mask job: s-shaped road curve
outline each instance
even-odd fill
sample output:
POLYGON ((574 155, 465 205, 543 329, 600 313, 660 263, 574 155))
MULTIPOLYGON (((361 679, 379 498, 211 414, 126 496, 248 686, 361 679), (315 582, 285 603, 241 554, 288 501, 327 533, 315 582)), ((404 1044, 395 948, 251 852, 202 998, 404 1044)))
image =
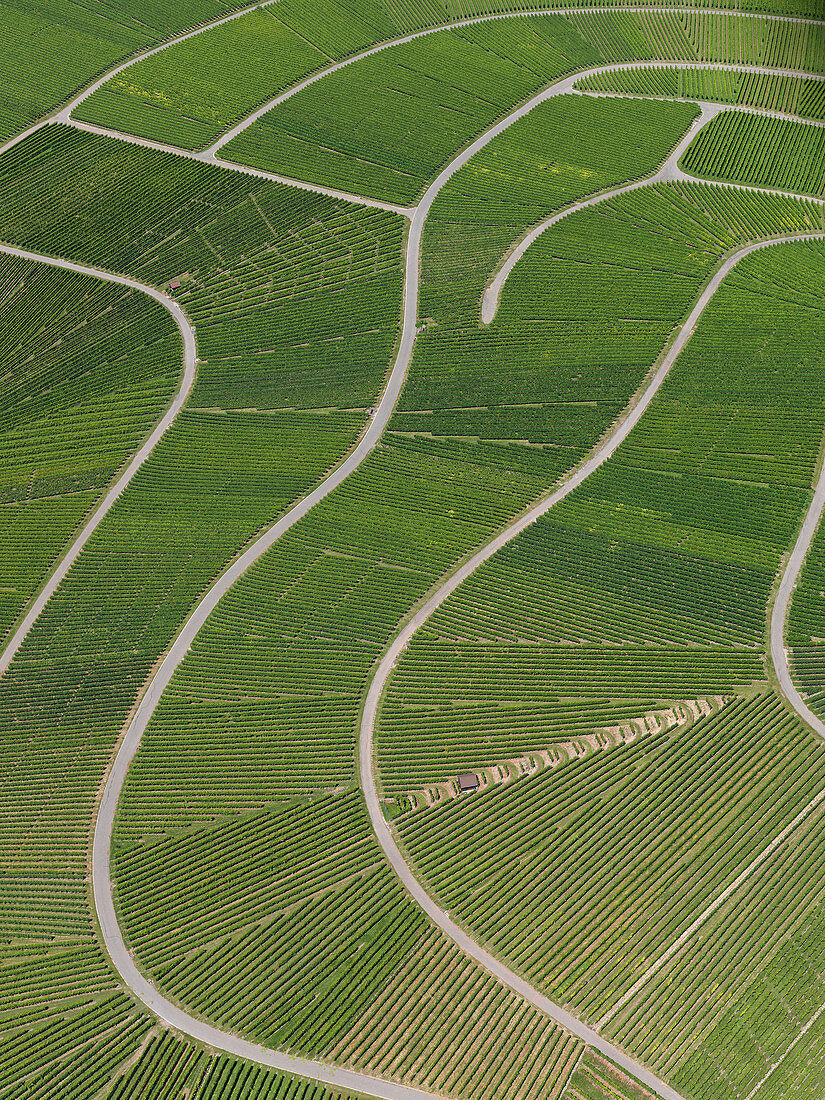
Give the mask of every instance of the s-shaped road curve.
MULTIPOLYGON (((161 996, 136 968, 121 937, 114 910, 109 873, 109 847, 117 798, 144 729, 162 691, 206 617, 232 583, 288 529, 347 476, 377 443, 400 391, 414 342, 417 299, 417 268, 423 224, 432 202, 443 185, 479 148, 528 111, 538 101, 554 93, 549 89, 476 140, 439 175, 413 213, 407 259, 405 307, 400 352, 377 413, 355 451, 331 476, 268 531, 216 583, 195 610, 152 681, 118 753, 106 784, 96 825, 93 848, 93 882, 96 905, 104 939, 125 981, 148 1007, 170 1025, 213 1046, 266 1065, 318 1079, 336 1087, 352 1089, 392 1100, 420 1100, 430 1094, 389 1082, 303 1059, 293 1058, 224 1033, 188 1015, 161 996)), ((666 1100, 681 1100, 679 1095, 581 1023, 512 975, 513 981, 504 980, 563 1024, 622 1065, 666 1100)), ((466 947, 461 941, 462 932, 456 928, 453 939, 495 973, 508 971, 469 939, 466 947)), ((9 248, 11 253, 110 279, 107 273, 9 248)), ((500 536, 506 542, 556 502, 551 498, 500 536)), ((637 420, 663 379, 661 366, 639 406, 637 420)), ((149 292, 169 308, 170 303, 163 296, 122 276, 115 280, 149 292)), ((681 331, 685 339, 706 302, 701 302, 681 331)), ((727 262, 730 266, 749 251, 765 245, 751 245, 727 262)), ((597 466, 585 465, 576 476, 581 480, 597 466)), ((599 452, 601 464, 608 456, 609 440, 599 452)), ((612 452, 624 436, 618 427, 612 452)), ((714 289, 729 268, 717 272, 714 289)), ((494 551, 494 545, 485 556, 472 559, 477 565, 494 551)), ((571 481, 560 492, 569 492, 578 482, 571 481)), ((446 586, 438 592, 445 599, 452 587, 446 586)), ((449 917, 444 913, 445 928, 451 936, 449 917)), ((404 865, 407 877, 423 893, 404 865)), ((427 912, 434 905, 425 894, 427 912)), ((714 291, 709 287, 706 293, 708 301, 714 291)), ((192 360, 194 372, 194 345, 192 341, 192 360)), ((182 405, 185 392, 178 396, 182 405)), ((44 590, 42 604, 48 598, 44 590)))
MULTIPOLYGON (((341 468, 267 532, 215 583, 193 613, 151 683, 125 736, 105 785, 95 829, 93 845, 93 891, 104 942, 122 978, 143 1003, 168 1025, 215 1047, 259 1063, 390 1100, 421 1100, 429 1094, 392 1082, 273 1051, 217 1029, 185 1012, 168 1000, 141 974, 124 942, 115 913, 110 872, 110 848, 117 803, 131 761, 159 698, 207 617, 236 579, 281 536, 351 472, 375 444, 392 409, 386 395, 366 437, 341 468)), ((500 534, 441 587, 401 633, 383 659, 369 689, 361 730, 360 749, 362 780, 371 821, 387 858, 415 901, 458 946, 502 981, 577 1037, 606 1055, 665 1100, 682 1100, 680 1094, 573 1016, 530 986, 467 936, 420 886, 405 863, 379 806, 372 765, 372 741, 377 703, 392 666, 414 632, 465 578, 492 554, 579 485, 611 455, 642 416, 721 282, 740 259, 767 244, 758 242, 743 248, 725 262, 709 283, 637 404, 601 447, 564 486, 500 534)), ((815 238, 822 234, 806 234, 783 238, 778 243, 815 238)), ((412 339, 400 357, 411 353, 412 339)), ((396 393, 402 378, 395 378, 396 393)))
POLYGON ((181 307, 160 291, 130 278, 102 270, 0 244, 0 253, 75 272, 135 289, 159 302, 172 315, 183 338, 183 372, 179 387, 170 405, 149 436, 135 453, 123 472, 106 494, 74 541, 63 555, 0 655, 0 677, 4 674, 34 623, 89 539, 175 419, 194 385, 197 359, 195 333, 181 307))
MULTIPOLYGON (((377 1078, 346 1071, 315 1061, 295 1058, 221 1031, 192 1016, 168 1000, 140 973, 123 939, 115 911, 110 862, 111 842, 117 805, 130 764, 162 694, 207 618, 236 580, 282 536, 361 464, 379 441, 393 411, 405 379, 415 341, 418 306, 418 275, 422 232, 429 210, 442 187, 475 153, 539 102, 555 93, 556 84, 502 120, 466 148, 441 172, 412 213, 406 254, 404 308, 401 339, 396 360, 375 413, 357 446, 325 480, 293 507, 238 557, 210 588, 189 617, 149 683, 119 747, 104 786, 94 830, 92 850, 92 884, 95 907, 105 947, 126 985, 149 1009, 170 1026, 212 1046, 265 1065, 316 1079, 331 1085, 377 1096, 385 1100, 420 1100, 428 1094, 377 1078)), ((603 1044, 639 1077, 652 1083, 663 1100, 683 1100, 677 1093, 611 1045, 603 1044)), ((579 1032, 592 1034, 570 1015, 579 1032)), ((559 1008, 558 1017, 567 1019, 569 1015, 559 1008)), ((558 88, 567 87, 568 80, 558 82, 558 88)))
MULTIPOLYGON (((502 982, 590 1046, 592 1046, 635 1077, 664 1100, 679 1100, 679 1094, 589 1027, 540 992, 477 943, 429 895, 411 871, 382 812, 375 780, 373 753, 375 727, 379 703, 390 674, 412 638, 457 587, 494 554, 557 505, 610 458, 640 420, 656 394, 723 280, 741 259, 755 251, 778 244, 825 238, 825 233, 807 233, 747 245, 729 257, 713 276, 635 405, 607 439, 563 485, 496 536, 444 582, 406 624, 383 655, 370 684, 362 718, 359 741, 361 779, 371 823, 387 859, 411 896, 433 921, 459 947, 502 982)), ((805 523, 811 532, 805 544, 794 549, 803 557, 825 502, 825 468, 805 523)))

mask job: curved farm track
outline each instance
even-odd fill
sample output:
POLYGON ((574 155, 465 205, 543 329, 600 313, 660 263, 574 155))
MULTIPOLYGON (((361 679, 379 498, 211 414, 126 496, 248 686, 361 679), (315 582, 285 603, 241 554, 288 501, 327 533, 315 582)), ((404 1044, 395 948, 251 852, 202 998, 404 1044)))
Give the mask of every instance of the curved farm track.
POLYGON ((162 292, 125 276, 0 244, 0 253, 87 275, 137 290, 159 302, 171 315, 179 329, 183 342, 183 368, 181 382, 171 404, 150 435, 134 455, 121 475, 110 488, 77 537, 63 555, 0 655, 0 676, 5 672, 41 612, 79 555, 84 546, 172 424, 183 406, 195 381, 197 355, 194 330, 181 307, 162 292))
MULTIPOLYGON (((157 1017, 175 1029, 217 1048, 273 1068, 308 1076, 333 1086, 393 1100, 422 1100, 430 1094, 394 1082, 279 1053, 214 1028, 171 1003, 141 974, 124 942, 115 911, 110 873, 110 846, 117 804, 133 756, 163 691, 206 619, 229 588, 286 532, 362 463, 382 436, 403 386, 415 343, 422 230, 433 202, 447 181, 484 146, 543 100, 569 92, 582 76, 630 65, 603 66, 564 78, 533 97, 470 144, 438 175, 416 207, 407 209, 230 164, 217 158, 219 149, 268 110, 324 76, 373 53, 441 30, 493 19, 532 14, 564 14, 564 9, 542 9, 462 20, 421 31, 376 46, 312 76, 251 114, 201 154, 75 122, 70 112, 112 76, 143 58, 245 13, 237 13, 151 49, 104 75, 64 108, 6 144, 0 152, 52 120, 233 169, 401 213, 410 219, 405 271, 404 311, 399 351, 378 407, 357 445, 337 469, 248 548, 204 595, 150 680, 107 776, 95 825, 93 844, 93 892, 104 943, 125 984, 157 1017)), ((508 526, 436 588, 387 649, 371 681, 362 720, 359 747, 363 785, 372 825, 390 864, 416 902, 463 951, 563 1027, 616 1062, 665 1100, 683 1100, 677 1092, 560 1006, 546 998, 466 935, 424 890, 406 864, 380 808, 375 782, 372 755, 376 708, 390 671, 412 636, 463 580, 500 548, 561 501, 609 458, 643 415, 723 280, 738 261, 758 248, 825 235, 809 234, 753 243, 737 251, 716 271, 657 367, 608 436, 561 486, 508 526)), ((177 414, 193 384, 196 358, 194 334, 181 309, 160 292, 128 278, 3 246, 5 252, 122 283, 152 295, 173 314, 184 338, 184 377, 174 402, 77 539, 0 658, 0 674, 7 668, 22 641, 85 543, 177 414)), ((823 471, 800 534, 784 572, 771 621, 771 653, 784 695, 798 714, 824 737, 825 726, 807 707, 792 683, 783 641, 784 624, 792 591, 825 505, 825 475, 823 471)), ((696 133, 722 107, 702 103, 703 115, 653 176, 575 204, 536 226, 508 255, 489 286, 481 309, 484 323, 492 320, 506 277, 534 239, 561 218, 620 192, 683 176, 677 161, 696 133)), ((804 75, 794 71, 759 67, 662 62, 677 67, 715 68, 784 75, 804 75)), ((692 10, 641 6, 630 11, 692 10)))

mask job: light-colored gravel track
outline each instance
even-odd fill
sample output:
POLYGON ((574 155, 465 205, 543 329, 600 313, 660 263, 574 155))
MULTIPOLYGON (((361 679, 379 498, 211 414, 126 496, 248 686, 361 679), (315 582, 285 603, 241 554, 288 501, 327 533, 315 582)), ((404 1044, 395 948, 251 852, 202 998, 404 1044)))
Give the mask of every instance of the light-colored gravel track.
POLYGON ((208 152, 196 153, 179 147, 113 130, 73 119, 60 120, 76 129, 132 144, 145 148, 213 165, 254 177, 343 200, 355 204, 386 210, 409 218, 412 213, 410 209, 369 197, 353 194, 254 168, 221 160, 208 152))
POLYGON ((196 347, 194 331, 180 306, 160 291, 129 278, 102 270, 0 244, 0 253, 91 276, 137 290, 159 302, 172 316, 180 331, 183 342, 183 372, 179 387, 170 405, 150 435, 134 455, 123 472, 103 498, 77 537, 60 560, 0 655, 0 677, 4 674, 16 653, 41 612, 94 532, 173 422, 184 403, 194 383, 196 370, 196 347))
MULTIPOLYGON (((103 939, 124 981, 150 1010, 174 1028, 221 1049, 262 1064, 316 1079, 339 1089, 347 1089, 393 1100, 425 1100, 429 1094, 387 1081, 279 1053, 222 1032, 182 1011, 162 996, 138 971, 120 933, 113 903, 109 855, 116 806, 130 762, 162 692, 207 616, 236 579, 293 525, 355 469, 377 443, 389 419, 405 377, 415 337, 421 234, 431 204, 446 181, 489 141, 553 92, 549 88, 476 140, 442 171, 413 211, 370 200, 371 204, 411 217, 406 263, 404 315, 399 353, 375 416, 354 450, 337 469, 234 562, 202 599, 151 681, 116 756, 104 788, 93 841, 93 888, 103 939)), ((428 897, 404 863, 378 804, 372 769, 372 731, 380 690, 395 660, 421 622, 482 562, 566 495, 612 454, 645 410, 718 285, 736 261, 762 245, 752 245, 736 254, 717 272, 639 402, 611 436, 559 491, 537 506, 476 555, 436 593, 394 642, 372 682, 361 731, 361 757, 364 787, 374 828, 392 864, 416 901, 471 956, 530 1001, 633 1074, 665 1100, 681 1100, 680 1095, 526 983, 479 947, 428 897)), ((71 120, 71 110, 110 78, 143 58, 243 14, 237 13, 151 49, 101 77, 51 119, 212 163, 224 164, 216 155, 220 147, 277 103, 333 71, 380 50, 441 30, 502 18, 539 14, 565 14, 565 9, 538 9, 473 18, 428 29, 375 47, 319 73, 250 116, 203 153, 192 153, 71 120)), ((111 279, 148 292, 169 307, 173 305, 166 297, 129 279, 12 249, 7 252, 111 279)), ((366 199, 226 163, 225 167, 358 202, 366 199)), ((626 11, 696 11, 687 9, 640 6, 626 11)), ((41 122, 0 148, 4 150, 48 122, 41 122)), ((766 16, 780 21, 817 24, 818 20, 766 16)), ((34 612, 18 632, 21 641, 38 612, 34 612)), ((41 608, 59 580, 39 600, 41 608)), ((579 72, 569 79, 574 82, 587 74, 579 72)), ((757 13, 741 13, 745 17, 764 18, 757 13)), ((194 342, 192 338, 192 369, 194 373, 194 342)), ((181 385, 180 404, 186 395, 181 385)))
MULTIPOLYGON (((773 241, 752 244, 737 251, 722 264, 703 291, 690 315, 680 328, 663 360, 632 409, 589 459, 558 489, 499 534, 465 563, 430 597, 401 630, 383 656, 370 683, 361 723, 359 742, 361 781, 372 825, 387 859, 409 893, 435 924, 465 952, 507 985, 585 1042, 612 1060, 665 1100, 676 1100, 678 1094, 612 1044, 539 992, 482 947, 455 922, 430 896, 412 873, 383 814, 376 784, 374 766, 374 735, 381 696, 395 666, 414 635, 461 584, 498 551, 564 499, 612 456, 644 414, 723 280, 741 259, 760 249, 778 244, 824 238, 825 234, 798 234, 773 241)), ((813 808, 813 804, 799 816, 799 822, 813 808)), ((825 498, 825 478, 824 474, 822 491, 825 498)))

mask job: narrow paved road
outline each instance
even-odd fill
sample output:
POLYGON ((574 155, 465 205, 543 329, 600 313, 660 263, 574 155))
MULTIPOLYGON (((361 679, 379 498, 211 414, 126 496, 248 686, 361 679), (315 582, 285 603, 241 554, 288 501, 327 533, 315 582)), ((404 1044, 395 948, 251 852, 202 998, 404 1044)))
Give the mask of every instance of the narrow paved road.
POLYGON ((584 209, 597 205, 634 190, 682 177, 677 162, 702 128, 725 108, 717 104, 700 103, 701 113, 658 170, 651 175, 578 202, 550 216, 535 226, 511 250, 485 290, 481 307, 481 320, 484 325, 490 325, 497 314, 502 290, 512 271, 534 242, 555 224, 584 209))
MULTIPOLYGON (((196 608, 150 684, 116 756, 105 785, 93 840, 93 884, 95 903, 105 943, 124 981, 155 1014, 172 1026, 215 1047, 272 1067, 317 1079, 338 1088, 363 1092, 390 1100, 425 1100, 429 1094, 387 1081, 279 1053, 221 1032, 170 1003, 139 973, 123 941, 114 911, 109 856, 115 809, 129 765, 162 692, 206 618, 235 580, 259 558, 273 543, 356 468, 377 443, 390 416, 405 377, 415 337, 421 234, 429 209, 444 183, 488 142, 549 95, 562 93, 555 84, 478 138, 441 172, 414 210, 388 206, 412 219, 406 261, 404 314, 400 350, 379 406, 354 452, 315 490, 297 504, 223 574, 196 608)), ((730 259, 712 280, 639 402, 596 454, 559 490, 484 548, 437 592, 394 643, 372 683, 361 732, 361 759, 365 792, 376 832, 400 878, 423 908, 463 949, 525 997, 648 1085, 665 1100, 681 1100, 678 1094, 560 1007, 553 1004, 479 947, 426 895, 404 863, 378 805, 372 769, 372 735, 377 701, 393 663, 415 630, 466 576, 498 549, 555 504, 606 460, 642 415, 715 290, 737 259, 764 245, 751 245, 730 259)), ((534 9, 457 21, 387 42, 330 67, 261 108, 200 155, 137 138, 138 143, 218 164, 218 149, 275 104, 335 70, 378 51, 442 30, 500 18, 540 14, 534 9)), ((104 75, 49 120, 37 124, 0 148, 0 153, 49 121, 62 121, 127 139, 124 135, 78 123, 70 117, 72 109, 110 78, 141 59, 245 13, 239 12, 161 44, 104 75)), ((187 351, 187 365, 179 395, 147 445, 150 451, 183 402, 194 377, 195 349, 191 330, 181 312, 178 318, 187 351)), ((8 253, 107 278, 149 293, 173 312, 180 309, 158 292, 119 276, 9 248, 8 253)), ((59 581, 59 576, 43 593, 15 637, 4 668, 59 581)), ((360 202, 364 199, 236 166, 225 166, 360 202)), ((135 470, 147 456, 141 452, 109 495, 115 499, 135 470)), ((683 11, 693 14, 693 9, 639 6, 625 11, 683 11)), ((83 544, 79 539, 66 556, 66 571, 83 544)), ((768 15, 778 21, 816 24, 821 21, 768 15)), ((95 516, 80 537, 85 542, 102 518, 95 516)), ((546 14, 566 14, 563 9, 546 9, 546 14)), ((823 484, 817 517, 821 513, 825 491, 823 484)), ((576 73, 570 80, 580 80, 586 73, 576 73)), ((747 17, 762 18, 758 13, 741 13, 747 17)))
MULTIPOLYGON (((380 662, 370 684, 361 724, 359 746, 361 780, 372 825, 388 860, 409 893, 439 928, 463 950, 503 982, 564 1027, 636 1077, 664 1100, 679 1100, 678 1093, 560 1006, 536 990, 477 943, 431 898, 412 873, 399 848, 393 831, 383 815, 375 780, 373 749, 377 710, 384 689, 393 669, 413 636, 456 589, 499 550, 543 516, 578 487, 613 454, 643 416, 693 332, 701 316, 726 276, 742 258, 762 248, 801 240, 822 239, 825 234, 800 234, 765 243, 755 243, 739 250, 724 262, 707 285, 694 308, 679 330, 663 360, 632 409, 595 453, 558 489, 499 534, 462 566, 439 588, 410 620, 394 640, 380 662)), ((822 494, 825 499, 825 475, 822 494)))
POLYGON ((194 331, 180 306, 158 290, 129 278, 102 270, 0 244, 0 253, 91 276, 137 290, 159 302, 172 316, 180 330, 183 341, 183 372, 179 387, 170 405, 150 435, 135 454, 123 472, 106 494, 80 533, 64 554, 0 655, 0 676, 3 675, 34 623, 91 536, 173 422, 184 403, 194 383, 196 367, 196 348, 194 331))

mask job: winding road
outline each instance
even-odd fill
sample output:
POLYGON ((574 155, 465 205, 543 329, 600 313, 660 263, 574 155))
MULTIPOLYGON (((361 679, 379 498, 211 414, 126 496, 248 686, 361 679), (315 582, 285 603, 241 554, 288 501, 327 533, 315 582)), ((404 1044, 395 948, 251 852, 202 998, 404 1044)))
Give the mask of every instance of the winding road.
POLYGON ((91 276, 137 290, 159 302, 172 316, 180 331, 183 342, 183 370, 180 385, 170 405, 151 433, 134 455, 121 475, 110 488, 74 541, 63 555, 0 655, 0 677, 6 671, 19 648, 47 603, 96 529, 174 421, 186 400, 195 381, 197 354, 194 330, 179 305, 159 290, 121 275, 0 244, 0 253, 91 276))
MULTIPOLYGON (((545 99, 568 92, 583 76, 629 65, 604 66, 569 76, 542 91, 472 142, 434 179, 416 208, 402 208, 223 162, 216 156, 220 148, 268 110, 329 73, 379 51, 442 30, 500 18, 543 13, 534 11, 480 17, 431 28, 373 47, 307 79, 255 112, 202 153, 193 153, 72 120, 71 111, 111 77, 142 58, 133 58, 106 74, 53 116, 7 143, 0 152, 53 120, 99 133, 357 202, 393 210, 410 218, 402 326, 398 353, 378 407, 354 449, 323 482, 290 509, 223 573, 199 602, 149 683, 107 775, 94 830, 92 864, 94 901, 105 945, 124 982, 149 1009, 170 1026, 213 1047, 277 1069, 310 1077, 335 1087, 393 1100, 424 1100, 432 1095, 394 1082, 274 1051, 212 1027, 167 1000, 138 970, 123 939, 115 912, 110 871, 111 839, 117 805, 128 768, 163 691, 209 615, 236 580, 282 536, 359 466, 380 440, 404 384, 416 335, 421 238, 430 207, 446 182, 484 146, 545 99)), ((824 234, 801 234, 748 245, 735 253, 716 271, 649 381, 610 434, 564 484, 497 535, 442 584, 399 633, 385 653, 370 684, 360 731, 359 751, 362 782, 372 825, 388 860, 414 900, 462 950, 536 1007, 634 1076, 664 1100, 682 1100, 678 1093, 593 1030, 536 990, 477 944, 431 899, 407 866, 382 812, 375 783, 372 749, 377 709, 384 686, 401 653, 423 623, 473 571, 575 489, 614 453, 647 409, 722 281, 740 260, 761 247, 820 237, 824 234)), ((174 317, 184 338, 184 371, 181 386, 165 416, 99 506, 46 585, 0 659, 0 675, 5 670, 42 609, 101 520, 177 415, 194 381, 196 357, 194 333, 180 307, 158 291, 122 276, 1 245, 5 253, 114 281, 149 294, 164 305, 174 317)), ((792 590, 825 504, 825 474, 823 470, 801 532, 785 570, 771 620, 771 653, 782 689, 794 709, 825 738, 825 725, 808 709, 792 682, 783 640, 784 623, 792 590)), ((702 103, 702 114, 655 175, 578 203, 537 225, 509 256, 484 295, 484 323, 493 319, 500 291, 510 271, 532 241, 561 217, 625 191, 676 177, 678 159, 698 130, 723 107, 702 103)), ((242 15, 241 11, 142 53, 143 58, 242 15)), ((811 75, 756 67, 667 63, 672 67, 735 68, 743 71, 811 75)), ((624 8, 628 11, 694 10, 656 7, 624 8)), ((565 14, 564 9, 544 9, 545 14, 565 14)))
MULTIPOLYGON (((563 485, 502 531, 448 578, 410 619, 385 652, 370 682, 360 728, 359 753, 362 785, 371 822, 386 857, 411 896, 438 927, 467 953, 504 983, 586 1043, 598 1050, 666 1100, 678 1100, 679 1094, 557 1004, 533 988, 526 981, 479 945, 434 901, 412 873, 381 810, 374 770, 374 735, 379 704, 388 679, 413 636, 456 589, 497 552, 544 515, 576 489, 615 453, 646 411, 693 332, 701 316, 727 275, 743 258, 760 249, 802 240, 825 239, 825 233, 796 235, 748 245, 730 256, 717 270, 674 339, 661 363, 629 412, 610 435, 563 485)), ((765 851, 687 931, 686 940, 805 817, 825 796, 825 789, 765 851)), ((801 563, 825 501, 825 468, 806 521, 811 535, 801 548, 805 527, 796 548, 801 563)), ((683 942, 679 941, 668 950, 669 957, 683 942)), ((780 636, 785 621, 779 620, 780 636)))

